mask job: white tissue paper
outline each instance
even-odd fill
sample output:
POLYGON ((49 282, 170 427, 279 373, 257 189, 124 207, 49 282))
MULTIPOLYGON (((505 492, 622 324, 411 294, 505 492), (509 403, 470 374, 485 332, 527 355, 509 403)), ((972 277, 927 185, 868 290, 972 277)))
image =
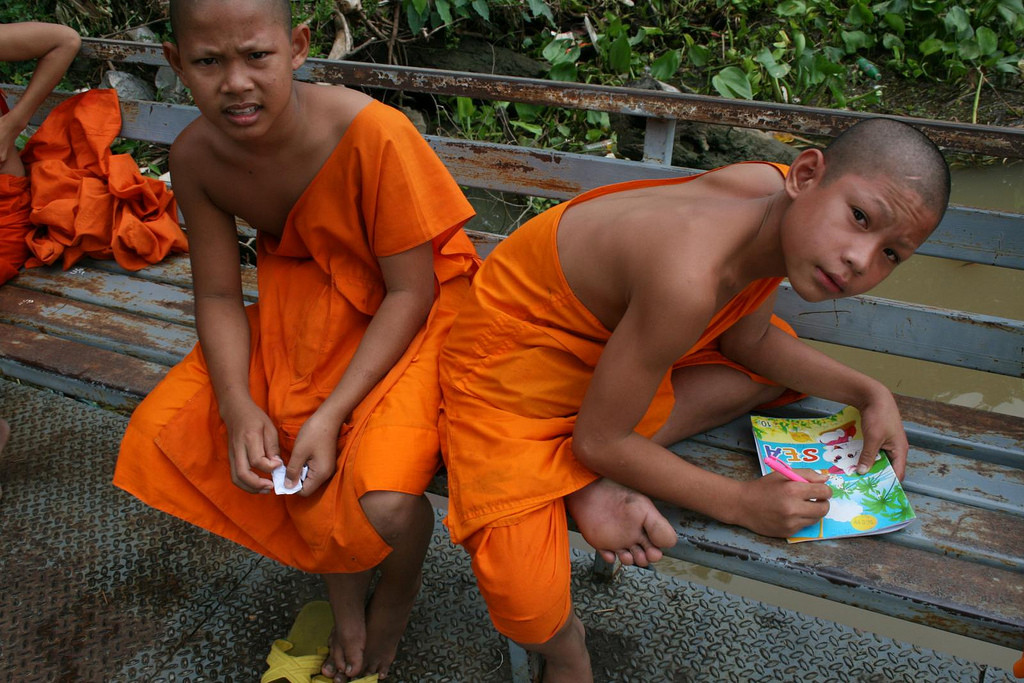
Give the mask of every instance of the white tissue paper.
POLYGON ((302 483, 306 478, 308 471, 308 466, 303 466, 300 475, 299 481, 294 486, 289 488, 285 485, 286 465, 280 465, 272 471, 272 476, 275 493, 279 495, 290 495, 296 493, 302 489, 302 483))

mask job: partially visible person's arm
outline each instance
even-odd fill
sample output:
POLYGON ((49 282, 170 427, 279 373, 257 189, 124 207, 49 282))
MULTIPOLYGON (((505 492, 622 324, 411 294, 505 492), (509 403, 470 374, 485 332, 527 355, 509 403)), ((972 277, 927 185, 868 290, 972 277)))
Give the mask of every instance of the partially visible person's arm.
POLYGON ((595 472, 649 496, 706 514, 725 523, 738 524, 766 536, 785 537, 821 518, 827 512, 830 489, 824 484, 791 482, 780 476, 760 477, 750 481, 739 481, 704 470, 633 431, 647 410, 660 382, 674 363, 696 340, 714 311, 708 303, 715 299, 696 284, 680 283, 660 291, 633 289, 626 313, 616 327, 603 352, 579 413, 573 435, 573 452, 580 461, 595 472), (680 301, 677 292, 687 292, 691 300, 680 301), (666 310, 677 312, 667 316, 666 310))
POLYGON ((880 382, 843 364, 769 324, 775 297, 773 296, 756 312, 740 321, 721 337, 722 354, 759 374, 796 391, 854 406, 861 412, 864 434, 864 445, 858 468, 863 473, 870 467, 880 449, 886 450, 898 479, 903 480, 909 445, 893 394, 880 382))
POLYGON ((250 493, 266 493, 273 489, 272 482, 253 471, 271 472, 281 462, 276 427, 265 412, 253 401, 249 388, 250 334, 242 297, 237 233, 234 219, 212 203, 196 179, 195 169, 190 167, 188 154, 182 154, 182 147, 187 147, 186 131, 175 143, 170 156, 170 166, 176 197, 189 231, 190 255, 194 285, 196 328, 221 415, 227 430, 230 465, 233 483, 250 493))
POLYGON ((337 440, 343 423, 358 404, 391 369, 402 355, 427 318, 434 299, 433 246, 428 242, 401 253, 378 258, 387 292, 373 317, 339 383, 325 401, 300 429, 288 465, 286 482, 294 484, 304 464, 309 464, 309 471, 300 495, 310 495, 335 472, 337 456, 337 440))
POLYGON ((0 168, 14 151, 14 143, 40 105, 60 81, 79 50, 81 40, 77 32, 69 27, 57 24, 38 22, 25 22, 12 24, 0 24, 0 61, 17 61, 38 60, 29 83, 22 96, 6 115, 0 118, 0 168))

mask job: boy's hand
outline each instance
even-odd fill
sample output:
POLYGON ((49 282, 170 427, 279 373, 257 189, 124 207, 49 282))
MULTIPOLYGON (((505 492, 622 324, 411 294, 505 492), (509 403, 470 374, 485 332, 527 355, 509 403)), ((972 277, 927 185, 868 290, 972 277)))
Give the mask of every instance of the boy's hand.
POLYGON ((783 538, 790 536, 801 529, 820 520, 827 514, 832 490, 824 483, 828 478, 815 472, 801 470, 810 483, 792 481, 777 473, 772 473, 745 483, 739 504, 741 517, 736 522, 760 535, 783 538))
POLYGON ((901 482, 904 478, 905 468, 909 446, 899 411, 892 393, 883 388, 872 401, 858 407, 861 413, 864 436, 863 448, 858 465, 857 473, 864 474, 871 468, 880 449, 885 449, 897 477, 901 482))
POLYGON ((268 473, 283 462, 280 455, 276 428, 268 415, 251 401, 234 407, 223 416, 228 433, 229 457, 233 484, 250 493, 268 493, 273 490, 272 480, 260 476, 256 471, 268 473))
POLYGON ((309 469, 299 495, 308 496, 312 494, 334 474, 337 464, 340 425, 334 420, 317 411, 304 423, 297 436, 286 471, 285 484, 291 486, 298 482, 303 465, 308 465, 309 469))

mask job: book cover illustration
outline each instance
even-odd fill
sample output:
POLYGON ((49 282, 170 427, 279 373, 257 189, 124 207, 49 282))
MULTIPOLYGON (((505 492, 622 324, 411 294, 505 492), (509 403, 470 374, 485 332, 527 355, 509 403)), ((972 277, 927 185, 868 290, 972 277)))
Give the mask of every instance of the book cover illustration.
POLYGON ((881 452, 870 470, 863 475, 857 475, 856 468, 863 446, 863 436, 859 411, 849 406, 834 415, 818 418, 786 418, 751 416, 751 420, 761 472, 767 475, 771 470, 763 459, 772 455, 794 470, 810 469, 829 477, 827 483, 833 491, 828 514, 818 523, 806 527, 788 539, 791 543, 814 540, 886 533, 901 529, 916 517, 886 455, 881 452))

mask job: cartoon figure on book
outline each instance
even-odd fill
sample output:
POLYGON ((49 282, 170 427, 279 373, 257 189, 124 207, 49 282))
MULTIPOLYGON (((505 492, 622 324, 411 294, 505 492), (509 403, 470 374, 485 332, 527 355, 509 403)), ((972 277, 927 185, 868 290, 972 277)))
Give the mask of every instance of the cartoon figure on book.
POLYGON ((288 0, 171 0, 170 13, 175 43, 164 43, 165 56, 192 94, 201 115, 173 143, 170 158, 172 180, 189 232, 199 343, 135 410, 123 438, 113 483, 149 504, 288 565, 323 575, 331 607, 325 612, 312 602, 297 617, 291 636, 274 643, 262 681, 324 676, 339 683, 361 674, 387 675, 419 588, 421 567, 435 519, 424 491, 441 463, 437 427, 440 393, 437 378, 437 353, 480 260, 462 227, 473 211, 438 158, 403 114, 354 90, 293 82, 293 73, 308 56, 309 27, 293 27, 288 0), (243 306, 236 217, 258 230, 258 304, 243 306), (373 571, 381 574, 367 602, 373 571))
POLYGON ((441 352, 442 447, 449 478, 448 524, 453 540, 466 548, 496 629, 545 658, 545 682, 592 680, 583 624, 573 612, 567 515, 571 515, 584 537, 607 559, 646 566, 677 540, 676 531, 651 502, 653 497, 768 536, 786 537, 826 517, 833 493, 820 473, 795 482, 776 473, 741 482, 704 469, 671 452, 666 446, 764 406, 811 394, 856 407, 862 416, 863 449, 855 469, 867 473, 880 449, 888 451, 897 476, 903 475, 908 445, 894 397, 882 384, 797 340, 786 324, 772 315, 777 286, 785 277, 805 300, 820 301, 865 293, 908 259, 939 223, 948 201, 949 171, 939 149, 917 129, 889 119, 870 119, 853 126, 824 149, 803 150, 788 168, 769 163, 740 163, 688 178, 630 182, 598 188, 549 210, 520 227, 491 253, 477 275, 441 352))

